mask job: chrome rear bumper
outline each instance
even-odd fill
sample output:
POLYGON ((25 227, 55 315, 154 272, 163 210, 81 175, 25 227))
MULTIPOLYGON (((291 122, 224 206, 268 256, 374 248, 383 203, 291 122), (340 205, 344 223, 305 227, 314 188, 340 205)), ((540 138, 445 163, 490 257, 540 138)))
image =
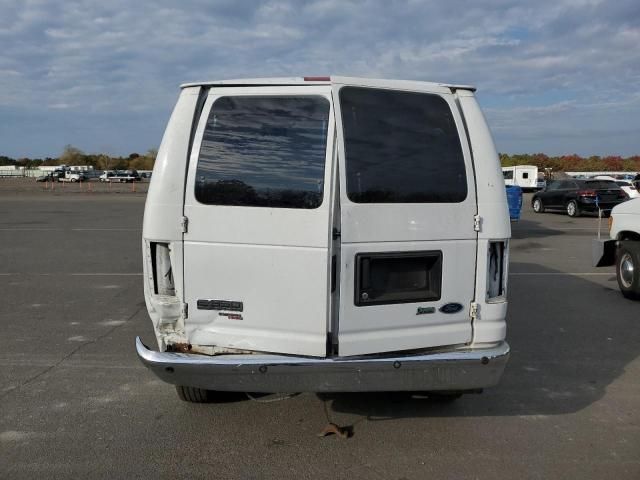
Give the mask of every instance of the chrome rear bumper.
POLYGON ((343 392, 378 391, 449 391, 474 390, 497 385, 509 357, 509 346, 505 341, 491 348, 462 349, 425 354, 330 358, 314 358, 265 354, 208 356, 204 355, 168 352, 158 352, 149 350, 138 337, 136 343, 137 353, 142 363, 164 381, 173 384, 222 391, 260 392, 343 392))

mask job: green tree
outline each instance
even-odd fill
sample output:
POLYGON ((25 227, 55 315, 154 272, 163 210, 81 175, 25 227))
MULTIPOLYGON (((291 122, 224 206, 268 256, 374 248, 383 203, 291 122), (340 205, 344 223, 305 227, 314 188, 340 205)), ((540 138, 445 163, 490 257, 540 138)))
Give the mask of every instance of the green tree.
POLYGON ((64 147, 63 152, 59 158, 60 164, 69 165, 85 165, 85 154, 79 149, 69 144, 64 147))

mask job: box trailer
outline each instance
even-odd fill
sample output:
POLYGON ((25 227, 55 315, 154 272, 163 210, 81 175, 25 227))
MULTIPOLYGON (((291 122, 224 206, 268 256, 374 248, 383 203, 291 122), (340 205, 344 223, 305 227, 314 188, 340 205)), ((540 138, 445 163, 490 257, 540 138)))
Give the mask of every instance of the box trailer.
POLYGON ((536 166, 526 165, 519 165, 521 166, 502 167, 502 171, 505 185, 515 185, 520 187, 525 191, 531 191, 538 188, 538 169, 536 166))

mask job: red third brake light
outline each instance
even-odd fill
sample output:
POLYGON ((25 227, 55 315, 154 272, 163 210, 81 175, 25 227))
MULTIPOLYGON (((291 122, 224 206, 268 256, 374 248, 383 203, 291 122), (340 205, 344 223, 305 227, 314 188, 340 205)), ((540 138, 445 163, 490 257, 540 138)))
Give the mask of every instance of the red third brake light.
POLYGON ((302 78, 305 81, 330 81, 330 77, 328 76, 306 76, 302 78))
POLYGON ((596 196, 597 194, 595 190, 579 190, 578 193, 579 196, 596 196))

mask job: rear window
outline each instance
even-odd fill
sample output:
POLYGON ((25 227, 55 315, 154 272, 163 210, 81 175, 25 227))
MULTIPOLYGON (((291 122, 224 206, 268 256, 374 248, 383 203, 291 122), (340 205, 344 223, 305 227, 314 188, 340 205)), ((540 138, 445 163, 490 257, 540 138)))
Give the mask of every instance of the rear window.
POLYGON ((329 108, 329 100, 318 96, 293 97, 289 96, 228 96, 217 99, 214 103, 206 123, 196 171, 195 196, 199 202, 207 204, 264 207, 310 209, 319 207, 322 203, 329 108))
POLYGON ((347 194, 350 200, 357 203, 445 203, 462 202, 467 196, 467 183, 463 153, 452 113, 446 101, 439 95, 355 87, 345 87, 339 90, 345 141, 346 160, 347 194))
POLYGON ((605 180, 595 180, 591 181, 585 181, 583 185, 587 188, 596 189, 615 189, 619 188, 617 184, 613 181, 605 180))

